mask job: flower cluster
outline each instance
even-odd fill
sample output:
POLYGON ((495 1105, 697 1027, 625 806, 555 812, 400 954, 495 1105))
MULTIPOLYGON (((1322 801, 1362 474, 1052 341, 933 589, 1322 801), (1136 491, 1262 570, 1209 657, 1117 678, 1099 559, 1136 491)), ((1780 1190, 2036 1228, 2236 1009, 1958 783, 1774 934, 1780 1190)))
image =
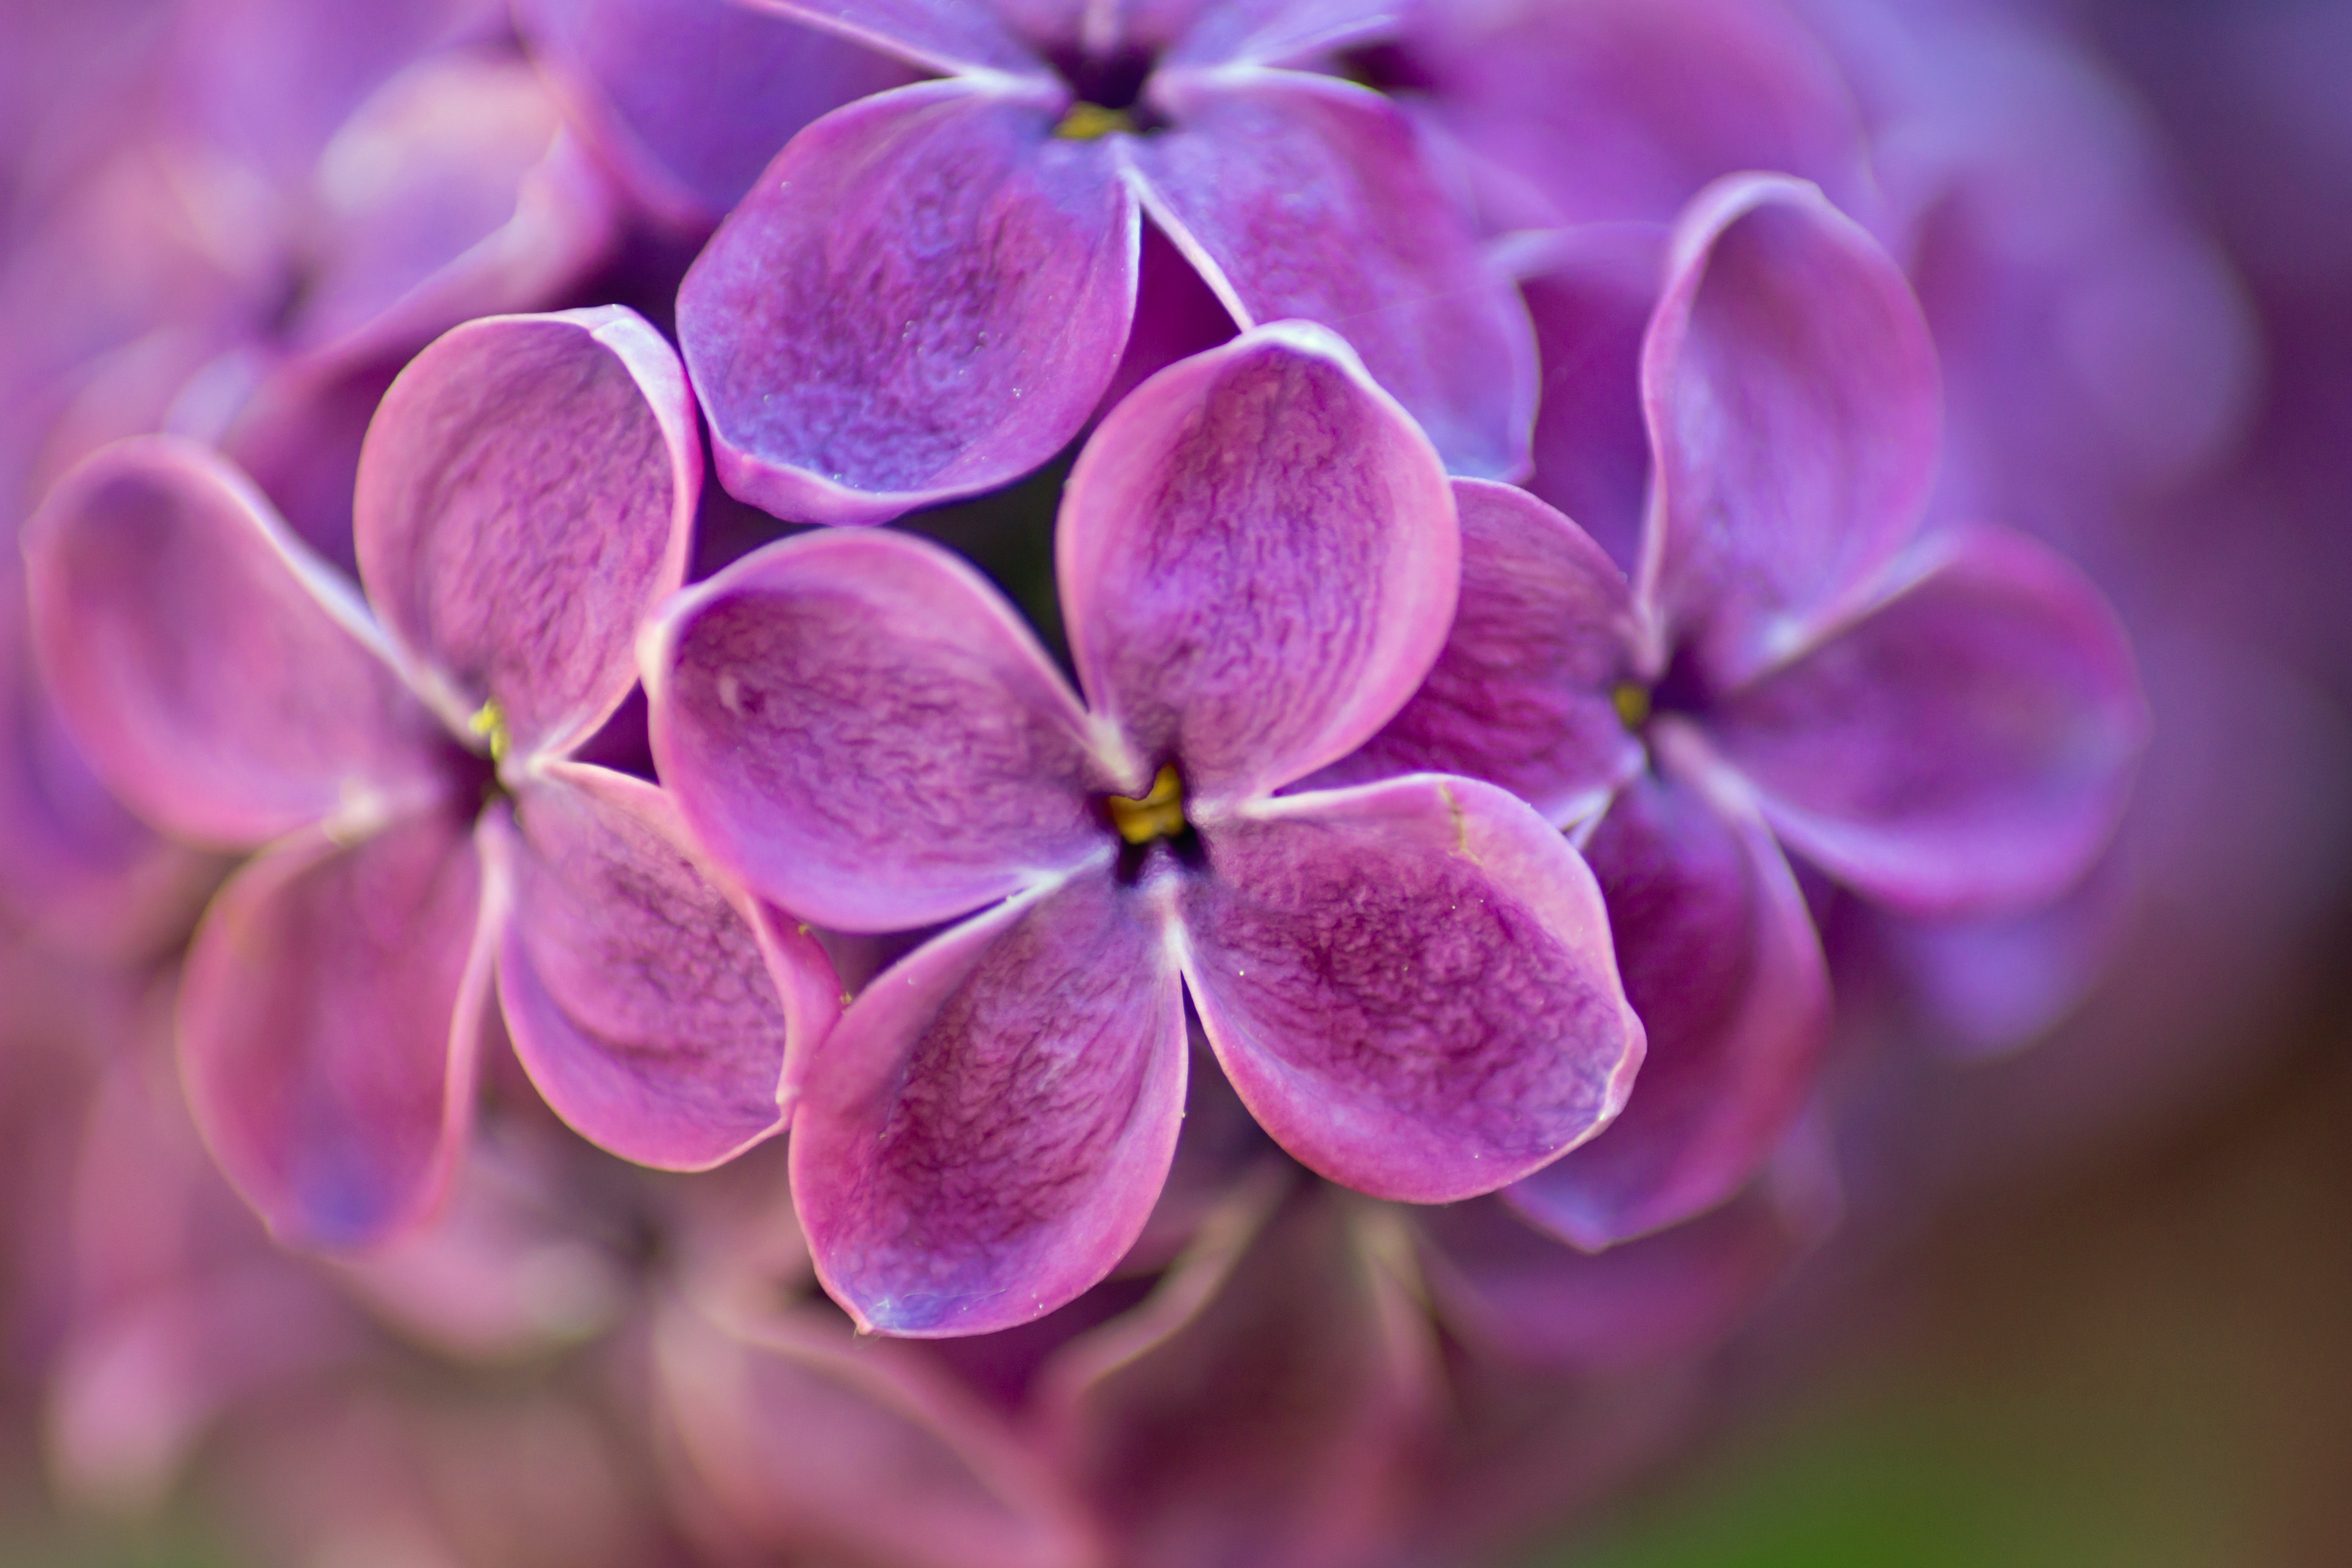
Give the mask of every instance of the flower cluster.
MULTIPOLYGON (((2114 840, 2151 726, 2125 623, 2068 554, 2111 567, 2146 466, 2191 472, 2227 419, 2173 388, 2099 386, 2121 455, 2043 439, 2093 423, 2007 334, 2040 301, 2119 298, 2103 265, 2173 247, 2148 310, 2235 372, 2227 279, 2158 201, 2020 259, 2025 174, 1967 97, 1972 71, 2075 113, 2060 46, 1952 16, 1803 22, 1766 0, 1559 0, 1517 7, 1332 0, 482 0, 380 6, 364 26, 284 0, 181 0, 141 47, 57 47, 102 80, 157 82, 151 124, 64 135, 11 175, 32 237, 9 257, 5 477, 30 499, 0 598, 0 697, 15 736, 0 784, 0 907, 67 970, 11 990, 9 1027, 96 1042, 74 1077, 87 1106, 50 1417, 60 1477, 83 1493, 152 1496, 218 1411, 331 1382, 334 1410, 289 1401, 278 1429, 371 1478, 360 1511, 418 1512, 384 1491, 454 1419, 383 1373, 388 1335, 460 1364, 610 1355, 661 1415, 583 1428, 616 1379, 572 1363, 496 1419, 583 1438, 567 1473, 633 1475, 598 1531, 553 1533, 551 1562, 639 1561, 655 1539, 907 1563, 1356 1563, 1472 1535, 1480 1503, 1444 1478, 1523 1429, 1526 1469, 1597 1488, 1671 1424, 1640 1372, 1711 1349, 1836 1216, 1825 1092, 1843 986, 1893 963, 1915 1011, 2029 922, 2074 954, 1978 1036, 2030 1037, 2090 982, 2114 907, 2114 840), (186 1222, 121 1233, 110 1193, 187 1192, 186 1222), (1514 1402, 1530 1366, 1566 1390, 1539 1421, 1514 1402)), ((428 1506, 455 1561, 522 1561, 513 1532, 455 1523, 428 1506)))

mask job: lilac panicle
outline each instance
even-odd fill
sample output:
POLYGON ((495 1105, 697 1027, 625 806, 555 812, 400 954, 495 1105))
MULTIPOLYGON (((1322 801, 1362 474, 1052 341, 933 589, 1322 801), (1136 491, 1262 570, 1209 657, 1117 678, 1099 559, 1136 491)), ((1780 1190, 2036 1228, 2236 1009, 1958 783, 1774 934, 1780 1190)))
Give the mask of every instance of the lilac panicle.
POLYGON ((944 552, 899 533, 830 531, 775 544, 674 602, 642 639, 655 751, 669 789, 713 857, 752 889, 829 926, 870 932, 961 919, 866 987, 813 1065, 793 1144, 793 1186, 825 1284, 865 1325, 907 1334, 966 1334, 1028 1321, 1099 1280, 1133 1242, 1168 1170, 1187 1077, 1183 997, 1190 994, 1224 1071, 1264 1127, 1310 1167, 1360 1190, 1424 1203, 1490 1191, 1556 1157, 1613 1115, 1642 1037, 1622 996, 1591 878, 1562 837, 1500 788, 1438 774, 1307 795, 1275 793, 1356 749, 1405 701, 1442 645, 1454 602, 1458 542, 1451 492, 1427 439, 1328 330, 1285 322, 1165 370, 1115 408, 1076 464, 1060 512, 1056 565, 1084 706, 1001 599, 944 552))
POLYGON ((221 459, 170 437, 108 447, 65 479, 26 532, 37 644, 63 713, 111 788, 168 833, 225 849, 261 848, 208 910, 188 960, 178 1023, 191 1099, 208 1142, 233 1181, 287 1241, 342 1247, 382 1240, 435 1208, 465 1140, 485 1006, 497 985, 517 1053, 556 1110, 595 1142, 651 1164, 705 1166, 777 1130, 787 1047, 830 1022, 835 987, 821 955, 789 922, 713 885, 658 791, 568 759, 631 690, 630 647, 640 615, 681 581, 700 474, 692 410, 675 355, 631 312, 609 307, 551 316, 488 318, 450 332, 410 365, 386 396, 360 462, 357 545, 369 603, 294 541, 261 496, 221 459))
POLYGON ((1076 436, 1110 383, 1135 313, 1142 216, 1167 233, 1240 324, 1302 318, 1343 329, 1378 378, 1423 422, 1449 462, 1464 472, 1510 478, 1526 467, 1533 350, 1523 310, 1423 161, 1410 124, 1381 96, 1336 78, 1288 68, 1385 25, 1377 7, 1244 4, 1095 9, 941 0, 855 6, 774 3, 764 8, 836 32, 943 77, 855 102, 807 128, 779 154, 690 272, 679 298, 680 341, 712 422, 720 478, 737 495, 798 521, 867 522, 1003 483, 1041 464, 1076 436))
POLYGON ((2147 724, 2130 657, 2113 617, 2087 583, 2038 544, 1990 528, 1920 531, 1936 457, 1938 385, 1925 326, 1893 262, 1811 186, 1779 177, 1738 176, 1703 192, 1672 237, 1664 290, 1642 344, 1642 404, 1654 465, 1635 577, 1629 585, 1573 523, 1528 494, 1458 480, 1465 526, 1464 605, 1451 642, 1420 696, 1328 783, 1444 767, 1509 784, 1566 826, 1580 824, 1609 903, 1627 985, 1652 1042, 1638 1091, 1609 1132, 1512 1190, 1521 1210, 1580 1246, 1600 1247, 1690 1217, 1731 1196, 1782 1138, 1806 1099, 1827 1032, 1828 992, 1821 949, 1782 847, 1871 898, 1908 912, 1946 914, 2020 909, 2057 897, 2084 874, 2113 830, 2147 724))

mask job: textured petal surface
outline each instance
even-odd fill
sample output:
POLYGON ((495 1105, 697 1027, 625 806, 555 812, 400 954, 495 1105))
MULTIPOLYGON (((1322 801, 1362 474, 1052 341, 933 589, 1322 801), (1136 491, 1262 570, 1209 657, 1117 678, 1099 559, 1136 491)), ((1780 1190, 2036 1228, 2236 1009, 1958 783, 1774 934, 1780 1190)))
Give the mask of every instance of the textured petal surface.
POLYGON ((497 813, 485 825, 511 865, 517 908, 499 951, 499 991, 515 1052, 551 1106, 583 1136, 626 1159, 664 1169, 706 1169, 782 1127, 780 1100, 788 1045, 796 1031, 824 1031, 836 1014, 837 984, 815 943, 804 938, 787 952, 798 962, 779 982, 770 974, 753 924, 701 870, 668 797, 644 782, 578 764, 561 764, 518 793, 513 826, 497 813))
POLYGON ((1005 24, 1002 13, 1045 9, 1034 0, 1001 8, 986 0, 744 0, 752 6, 831 31, 929 69, 952 73, 977 68, 992 71, 1042 75, 1044 65, 1005 24))
POLYGON ((672 1306, 656 1321, 656 1355, 662 1401, 697 1476, 729 1518, 758 1544, 795 1553, 838 1552, 840 1561, 882 1561, 902 1568, 1092 1568, 1102 1561, 1070 1498, 1002 1420, 977 1405, 969 1392, 900 1345, 856 1338, 838 1319, 808 1308, 773 1315, 755 1324, 719 1324, 688 1307, 672 1306))
POLYGON ((1455 604, 1460 547, 1452 494, 1429 444, 1331 333, 1301 322, 1260 329, 1157 375, 1113 411, 1083 451, 1066 491, 1056 535, 1057 569, 1074 660, 1096 712, 1121 727, 1141 780, 1172 759, 1194 797, 1229 800, 1276 788, 1354 750, 1400 708, 1436 658, 1455 604))
POLYGON ((1915 914, 2015 908, 2053 896, 2079 879, 2114 829, 2147 732, 2148 718, 2129 650, 2111 610, 2075 569, 2025 537, 1985 529, 1935 542, 1914 580, 1889 599, 1832 634, 1801 658, 1730 699, 1708 726, 1727 761, 1755 784, 1773 827, 1792 848, 1861 890, 1915 914))
POLYGON ((1806 185, 1772 176, 1738 176, 1713 184, 1692 204, 1675 233, 1666 287, 1643 349, 1643 392, 1656 467, 1643 583, 1677 627, 1696 637, 1706 674, 1718 684, 1732 684, 1786 654, 1853 603, 1915 533, 1936 465, 1940 426, 1939 380, 1927 329, 1900 270, 1867 235, 1806 185))
POLYGON ((265 500, 227 465, 186 442, 152 437, 108 448, 60 482, 26 532, 35 632, 46 675, 74 735, 111 788, 139 813, 169 832, 210 845, 248 846, 332 816, 361 817, 439 790, 436 727, 384 658, 362 639, 379 635, 354 595, 289 537, 265 500))
POLYGON ((1606 900, 1627 993, 1647 1032, 1648 1051, 1626 1109, 1601 1135, 1509 1189, 1508 1199, 1522 1212, 1576 1246, 1592 1250, 1673 1225, 1721 1204, 1745 1184, 1786 1134, 1811 1090, 1829 1034, 1829 979, 1810 915, 1788 867, 1752 809, 1735 816, 1692 787, 1648 776, 1612 805, 1586 849, 1606 900))
POLYGON ((1417 693, 1379 735, 1314 781, 1322 787, 1423 772, 1465 774, 1502 785, 1562 827, 1590 816, 1643 765, 1644 751, 1613 706, 1612 691, 1632 671, 1634 645, 1631 591, 1622 572, 1571 521, 1525 491, 1485 481, 1456 480, 1463 552, 1461 598, 1444 651, 1417 693))
POLYGON ((520 0, 516 11, 540 63, 558 79, 602 151, 648 204, 675 221, 715 223, 741 200, 775 153, 806 124, 840 105, 908 83, 908 68, 835 35, 726 0, 520 0))
POLYGON ((1380 96, 1334 79, 1285 72, 1164 73, 1153 79, 1151 100, 1178 128, 1128 147, 1154 216, 1202 267, 1244 325, 1292 318, 1317 321, 1345 334, 1378 380, 1412 411, 1455 473, 1514 479, 1526 470, 1536 391, 1533 337, 1515 288, 1483 258, 1468 222, 1427 171, 1409 122, 1380 96))
POLYGON ((493 920, 485 915, 485 880, 463 819, 441 813, 410 816, 346 848, 320 833, 287 841, 247 866, 216 898, 194 940, 179 997, 179 1039, 192 1110, 220 1167, 285 1244, 352 1248, 385 1238, 427 1216, 445 1194, 470 1120, 478 1031, 487 1001, 493 920))
POLYGON ((663 777, 691 825, 721 864, 765 896, 825 926, 868 931, 913 929, 962 913, 1113 846, 1087 795, 1096 783, 1080 712, 1066 684, 999 595, 945 551, 901 533, 824 531, 770 546, 677 603, 649 632, 646 655, 653 744, 663 777))
POLYGON ((1107 1275, 1140 1232, 1167 1173, 1180 1123, 1187 1062, 1178 974, 1150 890, 1118 887, 1108 876, 1083 874, 1043 897, 1015 900, 950 931, 883 973, 846 1013, 811 1073, 792 1140, 793 1187, 822 1279, 863 1327, 917 1336, 979 1333, 1025 1323, 1069 1301, 1107 1275))
POLYGON ((872 522, 920 505, 993 488, 1043 464, 1073 437, 1108 384, 1129 330, 1136 296, 1139 218, 1132 197, 1111 172, 1108 143, 1052 137, 1066 94, 1053 85, 921 83, 854 104, 813 125, 784 150, 695 264, 679 294, 679 337, 712 426, 720 477, 731 492, 792 521, 872 522))
POLYGON ((564 749, 592 734, 635 685, 634 640, 640 618, 683 579, 700 479, 700 448, 681 368, 657 333, 625 308, 607 307, 549 316, 486 319, 452 331, 408 365, 381 405, 361 458, 355 522, 362 577, 388 626, 447 687, 454 721, 495 700, 517 755, 564 749))
POLYGON ((1296 796, 1202 828, 1210 873, 1185 885, 1186 982, 1219 1060, 1258 1121, 1292 1154, 1330 1180, 1386 1198, 1442 1203, 1491 1191, 1532 1171, 1601 1128, 1622 1106, 1642 1053, 1642 1029, 1620 987, 1599 890, 1567 840, 1506 792, 1475 781, 1423 775, 1349 791, 1296 796))

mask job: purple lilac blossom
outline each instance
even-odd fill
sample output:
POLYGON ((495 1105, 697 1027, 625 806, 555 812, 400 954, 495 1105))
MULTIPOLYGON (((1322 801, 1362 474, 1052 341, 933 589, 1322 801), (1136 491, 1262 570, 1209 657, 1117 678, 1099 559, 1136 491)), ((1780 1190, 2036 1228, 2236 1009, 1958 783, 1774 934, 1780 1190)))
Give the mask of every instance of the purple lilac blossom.
POLYGON ((1074 469, 1058 521, 1056 568, 1084 707, 1007 606, 950 557, 898 533, 827 531, 772 545, 670 605, 642 645, 656 758, 686 817, 720 864, 761 894, 844 931, 908 930, 967 916, 868 984, 813 1064, 793 1143, 793 1181, 822 1278, 863 1326, 911 1334, 963 1334, 1028 1321, 1099 1280, 1135 1240, 1169 1170, 1187 1077, 1183 1005, 1189 994, 1225 1075, 1276 1142, 1326 1176, 1375 1194, 1431 1203, 1491 1191, 1557 1157, 1613 1116, 1642 1044, 1605 941, 1605 917, 1582 861, 1532 810, 1493 785, 1431 773, 1352 789, 1278 796, 1274 792, 1353 751, 1392 715, 1430 667, 1453 614, 1458 542, 1451 493, 1427 439, 1328 330, 1293 322, 1260 329, 1153 377, 1109 415, 1074 469))
POLYGON ((778 1130, 787 1056, 830 1023, 835 988, 821 953, 788 922, 707 880, 665 797, 647 784, 570 760, 633 689, 630 646, 640 614, 681 580, 700 471, 691 406, 675 355, 629 311, 485 319, 443 337, 396 382, 371 430, 357 491, 359 560, 373 608, 291 538, 264 500, 218 458, 166 437, 110 447, 64 480, 26 532, 37 637, 56 698, 86 752, 121 798, 175 837, 224 849, 262 849, 215 898, 194 942, 179 1003, 181 1042, 195 1114, 226 1172, 285 1241, 342 1247, 382 1240, 432 1212, 447 1184, 471 1119, 478 1050, 493 973, 517 1053, 553 1107, 591 1138, 656 1166, 704 1167, 778 1130))
POLYGON ((2003 911, 2049 900, 2082 877, 2115 827, 2147 723, 2121 631, 2094 588, 2042 546, 1994 529, 1920 531, 1938 435, 1935 360, 1915 303, 1894 263, 1811 185, 1748 175, 1709 186, 1675 231, 1664 291, 1643 342, 1643 405, 1654 460, 1637 576, 1631 584, 1576 525, 1528 493, 1463 480, 1464 601, 1451 641, 1420 695, 1330 782, 1449 768, 1508 784, 1565 826, 1581 826, 1652 1049, 1627 1111, 1607 1133, 1511 1190, 1512 1203, 1578 1246, 1598 1247, 1692 1217, 1729 1198, 1782 1139, 1811 1089, 1829 1022, 1822 949, 1782 847, 1867 897, 1922 915, 2003 911))
POLYGON ((1189 260, 1238 324, 1303 317, 1343 330, 1378 379, 1411 410, 1459 472, 1509 478, 1525 469, 1534 361, 1525 315, 1503 275, 1489 266, 1403 118, 1376 92, 1300 68, 1390 23, 1377 7, 1349 5, 1031 6, 964 0, 851 6, 774 2, 762 7, 840 34, 943 77, 864 100, 815 122, 783 149, 690 272, 679 298, 680 339, 713 427, 719 478, 735 493, 794 521, 866 522, 1000 485, 1042 464, 1076 436, 1110 383, 1135 316, 1139 226, 1147 215, 1189 260))

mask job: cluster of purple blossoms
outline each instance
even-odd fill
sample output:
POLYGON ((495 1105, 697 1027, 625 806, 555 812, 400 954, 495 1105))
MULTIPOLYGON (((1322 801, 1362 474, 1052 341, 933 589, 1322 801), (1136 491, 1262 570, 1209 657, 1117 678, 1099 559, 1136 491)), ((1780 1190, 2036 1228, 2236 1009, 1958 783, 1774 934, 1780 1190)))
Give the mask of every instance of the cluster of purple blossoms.
POLYGON ((9 146, 0 478, 25 503, 0 572, 0 870, 7 1125, 43 1096, 74 1107, 39 1175, 69 1219, 0 1237, 55 1284, 5 1304, 44 1351, 52 1468, 75 1496, 152 1504, 227 1411, 257 1412, 242 1460, 289 1562, 351 1522, 462 1563, 734 1562, 803 1553, 908 1565, 1438 1561, 1612 1483, 1688 1415, 1679 1381, 1836 1222, 1840 995, 1898 979, 1912 1032, 2013 1045, 2063 1016, 2119 942, 2117 835, 2152 729, 2127 626, 2170 628, 2129 547, 2137 498, 2222 449, 2249 351, 2223 264, 2157 195, 2054 221, 2078 196, 2000 135, 2018 105, 2084 131, 2094 185, 2137 156, 2057 38, 1969 6, 1727 0, 404 0, 356 19, 288 0, 122 0, 84 23, 11 20, 72 70, 9 146), (400 1373, 418 1349, 465 1373, 529 1362, 548 1375, 442 1401, 400 1373), (123 124, 70 111, 75 94, 140 91, 123 124), (2133 384, 2148 360, 2206 371, 2205 390, 2133 384), (2038 317, 2065 323, 2063 375, 2029 348, 2038 317))

